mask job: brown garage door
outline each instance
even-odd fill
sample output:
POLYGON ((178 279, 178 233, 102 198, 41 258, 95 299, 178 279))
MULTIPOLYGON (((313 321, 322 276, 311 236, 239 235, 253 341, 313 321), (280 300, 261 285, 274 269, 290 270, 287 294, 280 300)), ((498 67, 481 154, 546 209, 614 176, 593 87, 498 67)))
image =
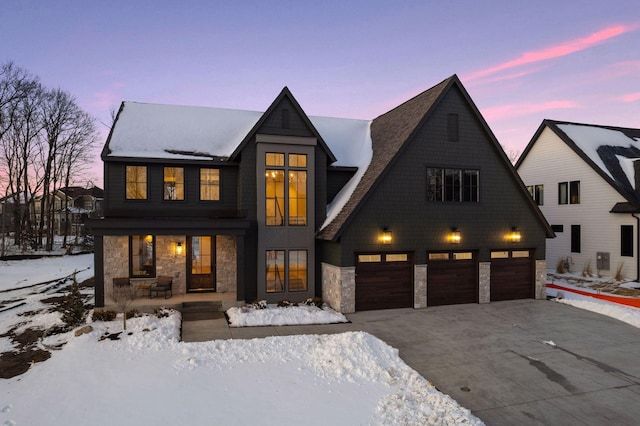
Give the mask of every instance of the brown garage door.
POLYGON ((408 253, 366 253, 357 255, 356 264, 356 282, 355 305, 356 311, 413 307, 413 262, 412 255, 408 253))
POLYGON ((478 282, 477 273, 478 269, 477 262, 477 252, 436 252, 428 254, 427 265, 427 306, 433 306, 472 303, 478 303, 478 282))
POLYGON ((534 280, 532 251, 526 250, 493 250, 491 253, 491 276, 490 301, 497 301, 534 298, 534 280))

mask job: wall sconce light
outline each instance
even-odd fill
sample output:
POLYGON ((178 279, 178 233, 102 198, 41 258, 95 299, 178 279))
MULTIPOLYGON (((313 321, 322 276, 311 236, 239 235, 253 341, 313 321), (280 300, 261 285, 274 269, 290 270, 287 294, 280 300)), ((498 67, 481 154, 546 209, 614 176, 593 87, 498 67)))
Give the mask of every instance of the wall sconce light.
POLYGON ((461 241, 461 234, 459 230, 455 227, 454 227, 450 229, 452 230, 451 231, 448 236, 448 241, 451 243, 459 244, 461 241))
POLYGON ((182 255, 183 251, 183 246, 182 242, 177 242, 175 247, 175 251, 176 255, 182 255))
POLYGON ((512 227, 510 232, 507 236, 507 240, 513 243, 516 243, 521 241, 521 234, 520 230, 516 227, 512 227))
POLYGON ((392 233, 389 229, 385 227, 380 237, 380 242, 381 240, 382 244, 391 244, 392 242, 392 233))

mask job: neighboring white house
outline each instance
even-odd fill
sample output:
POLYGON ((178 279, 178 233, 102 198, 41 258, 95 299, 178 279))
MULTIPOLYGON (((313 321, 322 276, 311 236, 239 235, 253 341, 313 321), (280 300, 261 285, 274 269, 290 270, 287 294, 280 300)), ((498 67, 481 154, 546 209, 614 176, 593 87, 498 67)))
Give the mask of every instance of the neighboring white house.
POLYGON ((625 128, 544 120, 516 164, 516 169, 556 234, 556 238, 547 240, 546 255, 548 268, 555 269, 560 262, 572 272, 582 273, 590 270, 594 275, 613 276, 619 275, 629 280, 636 280, 640 277, 638 234, 640 218, 640 129, 625 128))

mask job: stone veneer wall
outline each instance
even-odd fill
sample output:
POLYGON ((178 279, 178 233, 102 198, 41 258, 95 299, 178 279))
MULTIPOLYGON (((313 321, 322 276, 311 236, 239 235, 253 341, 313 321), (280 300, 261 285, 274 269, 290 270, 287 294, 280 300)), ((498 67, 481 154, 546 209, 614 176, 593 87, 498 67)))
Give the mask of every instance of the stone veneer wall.
POLYGON ((536 260, 535 267, 535 299, 546 299, 546 285, 547 279, 546 260, 536 260))
POLYGON ((237 291, 237 248, 235 236, 225 235, 216 235, 216 292, 233 292, 237 291))
MULTIPOLYGON (((156 276, 163 275, 167 275, 173 277, 173 287, 172 289, 174 294, 181 294, 186 292, 186 256, 184 252, 180 255, 175 255, 175 243, 179 241, 184 244, 185 239, 184 236, 156 236, 156 276)), ((105 303, 108 304, 112 302, 111 293, 112 283, 112 279, 118 277, 129 277, 129 236, 103 236, 104 260, 105 303)), ((156 278, 140 278, 131 280, 135 283, 144 283, 154 281, 156 278)))
POLYGON ((427 265, 414 265, 414 309, 427 308, 427 265))
POLYGON ((330 307, 339 312, 344 313, 355 313, 355 267, 340 267, 322 262, 322 298, 330 307))
POLYGON ((479 262, 479 303, 489 303, 490 301, 491 273, 491 262, 479 262))

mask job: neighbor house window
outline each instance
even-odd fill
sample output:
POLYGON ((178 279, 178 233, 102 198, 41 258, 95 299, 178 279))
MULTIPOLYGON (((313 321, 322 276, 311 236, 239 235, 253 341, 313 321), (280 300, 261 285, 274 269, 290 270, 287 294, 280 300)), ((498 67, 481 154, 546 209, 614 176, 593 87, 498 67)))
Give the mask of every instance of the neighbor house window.
POLYGON ((633 244, 634 240, 633 231, 633 225, 621 225, 621 256, 626 256, 631 257, 634 255, 633 244))
POLYGON ((543 205, 544 203, 544 185, 540 184, 541 185, 533 185, 527 186, 527 189, 537 205, 543 205))
POLYGON ((581 226, 579 225, 571 225, 571 252, 576 253, 580 253, 581 251, 581 226))
POLYGON ((164 167, 164 200, 184 200, 184 169, 180 167, 164 167))
POLYGON ((147 166, 126 166, 126 199, 147 199, 147 166))
POLYGON ((307 156, 303 154, 289 154, 285 157, 283 153, 266 153, 265 163, 267 167, 265 171, 265 221, 267 226, 303 226, 307 225, 307 156))
POLYGON ((573 181, 569 182, 560 182, 558 185, 558 204, 580 204, 580 181, 573 181))
POLYGON ((130 277, 154 277, 156 273, 155 270, 155 237, 151 235, 135 235, 130 236, 129 245, 130 277))
POLYGON ((213 201, 220 200, 220 170, 216 168, 201 168, 200 171, 200 200, 205 201, 213 201))
POLYGON ((479 170, 473 170, 453 169, 435 168, 427 168, 427 201, 479 202, 479 170))

